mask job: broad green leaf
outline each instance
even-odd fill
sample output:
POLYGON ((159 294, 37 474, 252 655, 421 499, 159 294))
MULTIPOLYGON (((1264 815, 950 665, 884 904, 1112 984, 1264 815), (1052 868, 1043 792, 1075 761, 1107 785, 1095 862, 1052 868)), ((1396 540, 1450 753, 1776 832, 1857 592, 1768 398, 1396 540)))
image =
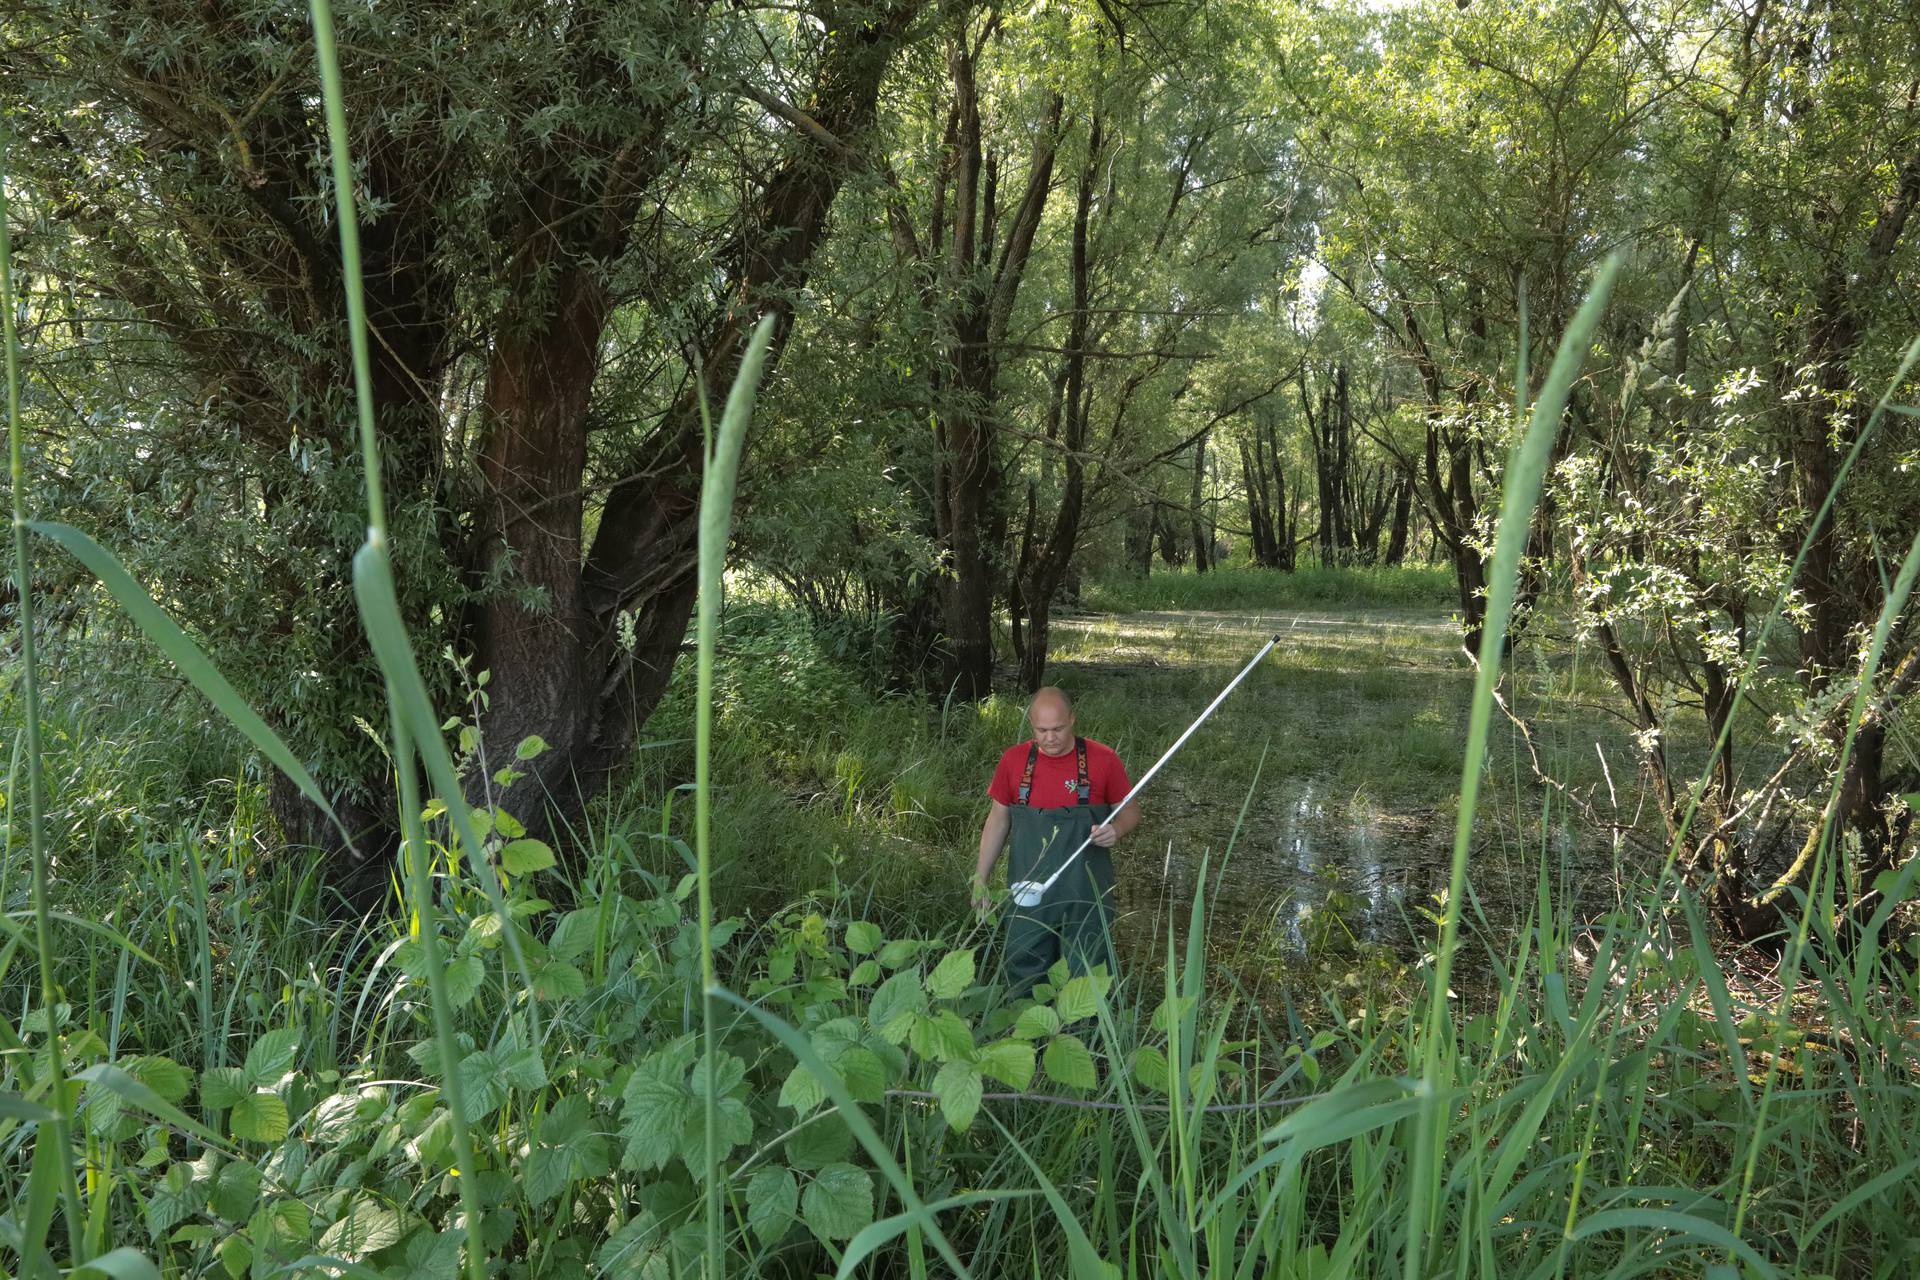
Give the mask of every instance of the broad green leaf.
POLYGON ((823 1241, 848 1240, 873 1221, 873 1185, 868 1172, 843 1162, 817 1171, 802 1196, 802 1216, 809 1228, 823 1241))
POLYGON ((905 1036, 911 1015, 919 1014, 927 1008, 927 999, 916 970, 904 970, 893 975, 876 990, 868 1008, 868 1023, 891 1043, 899 1043, 905 1036))
POLYGON ((516 749, 515 755, 517 760, 526 761, 534 759, 549 749, 549 745, 539 734, 531 734, 521 740, 516 749))
POLYGON ((405 1274, 408 1280, 458 1280, 460 1272, 460 1248, 463 1237, 460 1233, 422 1228, 407 1239, 405 1251, 405 1274))
POLYGON ((539 963, 534 975, 533 988, 535 995, 543 1000, 580 999, 586 993, 586 982, 584 974, 575 966, 559 960, 549 959, 539 963))
POLYGON ((826 1096, 826 1091, 805 1063, 797 1063, 784 1081, 778 1097, 778 1104, 790 1108, 803 1115, 821 1104, 826 1096))
POLYGON ((815 1029, 810 1042, 823 1061, 837 1072, 855 1098, 861 1101, 878 1102, 883 1097, 886 1081, 885 1068, 878 1057, 865 1042, 867 1033, 858 1020, 850 1017, 835 1019, 815 1029))
POLYGON ((545 1087, 549 1080, 537 1048, 529 1047, 509 1051, 499 1057, 498 1062, 501 1080, 510 1087, 526 1090, 535 1090, 545 1087))
POLYGON ((223 1166, 213 1181, 210 1203, 213 1213, 230 1222, 241 1222, 251 1216, 257 1202, 262 1176, 258 1168, 245 1160, 232 1160, 223 1166))
POLYGON ((400 1213, 364 1192, 354 1196, 320 1238, 317 1252, 356 1263, 368 1255, 397 1242, 405 1233, 406 1223, 400 1213))
POLYGON ((696 1102, 684 1083, 685 1067, 674 1058, 656 1054, 637 1066, 623 1090, 622 1135, 626 1144, 622 1162, 625 1167, 645 1170, 662 1168, 678 1150, 696 1102))
POLYGON ((512 875, 522 875, 556 866, 556 858, 549 845, 536 839, 523 838, 512 840, 501 849, 499 856, 502 867, 512 875))
MULTIPOLYGON (((723 1096, 731 1093, 743 1082, 745 1074, 745 1063, 733 1054, 719 1053, 714 1058, 714 1096, 723 1096)), ((695 1098, 704 1100, 708 1094, 706 1070, 707 1064, 704 1059, 694 1064, 689 1077, 689 1087, 695 1098)))
POLYGON ((797 1181, 791 1169, 769 1166, 758 1170, 749 1182, 745 1192, 748 1224, 763 1244, 772 1244, 785 1234, 791 1225, 798 1206, 799 1194, 797 1181))
POLYGON ((206 1107, 223 1110, 233 1106, 246 1096, 248 1088, 243 1069, 236 1067, 217 1067, 204 1070, 201 1077, 201 1101, 206 1107))
POLYGON ((897 939, 887 943, 881 949, 878 956, 879 963, 885 968, 896 969, 912 961, 926 944, 922 939, 897 939))
POLYGON ((246 1095, 233 1106, 229 1118, 232 1135, 237 1139, 273 1144, 283 1140, 289 1131, 290 1121, 286 1102, 277 1094, 265 1090, 246 1095))
POLYGON ((936 998, 951 999, 960 995, 972 985, 975 975, 974 949, 966 948, 951 952, 940 961, 926 980, 926 990, 936 998))
POLYGON ((933 1090, 944 1116, 955 1131, 965 1131, 972 1123, 981 1105, 983 1089, 981 1075, 972 1065, 959 1060, 946 1063, 937 1074, 933 1083, 933 1090))
POLYGON ((949 1008, 932 1015, 913 1015, 910 1022, 907 1039, 910 1048, 919 1056, 940 1062, 971 1058, 974 1050, 972 1033, 965 1021, 949 1008))
MULTIPOLYGON (((742 1100, 736 1097, 727 1097, 719 1100, 714 1109, 717 1156, 724 1159, 734 1148, 751 1140, 753 1126, 751 1114, 742 1100)), ((703 1180, 705 1169, 705 1135, 706 1113, 704 1105, 696 1105, 691 1113, 679 1152, 688 1169, 703 1180)))
POLYGON ((185 1068, 170 1058, 154 1055, 142 1055, 123 1060, 121 1065, 131 1075, 168 1102, 177 1104, 185 1098, 191 1089, 191 1076, 185 1068))
POLYGON ((1053 1002, 1053 1006, 1064 1023, 1071 1023, 1094 1016, 1098 1010, 1098 1000, 1108 980, 1089 975, 1081 975, 1072 978, 1061 987, 1053 1002))
POLYGON ((485 966, 478 955, 469 954, 455 957, 446 964, 444 971, 449 1002, 454 1009, 463 1008, 475 997, 485 977, 485 966))
POLYGON ((1163 1094, 1169 1092, 1171 1075, 1168 1062, 1163 1052, 1157 1047, 1143 1045, 1136 1048, 1131 1058, 1131 1066, 1135 1080, 1144 1087, 1163 1094))
POLYGON ((870 958, 862 961, 854 967, 847 979, 848 984, 854 986, 869 985, 877 981, 882 971, 878 963, 870 958))
POLYGON ((1044 1005, 1033 1005, 1021 1011, 1015 1022, 1012 1035, 1025 1040, 1038 1040, 1054 1034, 1061 1028, 1061 1017, 1051 1008, 1044 1005))
MULTIPOLYGON (((120 1247, 89 1260, 84 1267, 76 1268, 66 1274, 74 1277, 100 1275, 112 1280, 160 1280, 162 1272, 145 1255, 129 1247, 120 1247)), ((229 1275, 235 1274, 229 1265, 229 1275)), ((229 1240, 242 1238, 229 1236, 229 1240)), ((221 1250, 225 1248, 224 1241, 221 1250)))
POLYGON ((299 1044, 299 1031, 291 1027, 267 1032, 258 1038, 250 1048, 245 1060, 244 1071, 247 1080, 256 1086, 275 1084, 292 1066, 299 1044))
POLYGON ((1097 1072, 1091 1055, 1082 1041, 1073 1035, 1056 1035, 1048 1044, 1043 1056, 1042 1065, 1048 1077, 1065 1086, 1091 1090, 1097 1083, 1097 1072))
POLYGON ((463 1089, 468 1118, 473 1121, 484 1118, 500 1106, 506 1099, 506 1083, 501 1077, 500 1063, 494 1053, 488 1050, 478 1050, 463 1058, 457 1069, 463 1089))
POLYGON ((1024 1091, 1030 1086, 1036 1067, 1036 1053, 1032 1044, 1023 1040, 1009 1038, 994 1042, 979 1049, 973 1063, 980 1073, 999 1081, 1018 1091, 1024 1091))
POLYGON ((870 955, 882 946, 882 934, 878 926, 866 921, 857 921, 848 925, 846 932, 846 947, 855 954, 865 956, 870 955))
POLYGON ((801 1126, 787 1139, 784 1149, 789 1163, 796 1169, 817 1169, 845 1161, 852 1151, 855 1136, 838 1110, 828 1109, 801 1126))

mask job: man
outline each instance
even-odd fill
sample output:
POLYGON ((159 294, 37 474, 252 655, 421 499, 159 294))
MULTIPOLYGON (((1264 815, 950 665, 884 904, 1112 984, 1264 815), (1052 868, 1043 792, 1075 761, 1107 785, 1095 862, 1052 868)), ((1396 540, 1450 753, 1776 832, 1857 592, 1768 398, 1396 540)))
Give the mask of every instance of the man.
POLYGON ((1115 968, 1109 926, 1113 913, 1113 871, 1109 851, 1139 824, 1138 804, 1130 804, 1116 816, 1112 809, 1132 788, 1123 764, 1111 747, 1076 736, 1071 702, 1060 689, 1048 687, 1036 691, 1027 713, 1034 737, 1003 752, 988 792, 992 804, 981 834, 972 894, 976 910, 984 912, 989 904, 987 881, 1003 848, 1010 845, 1009 882, 1047 880, 1091 835, 1092 843, 1059 877, 1038 904, 1027 908, 1014 903, 1004 958, 1009 997, 1025 996, 1056 961, 1065 958, 1073 972, 1082 973, 1096 963, 1115 968))

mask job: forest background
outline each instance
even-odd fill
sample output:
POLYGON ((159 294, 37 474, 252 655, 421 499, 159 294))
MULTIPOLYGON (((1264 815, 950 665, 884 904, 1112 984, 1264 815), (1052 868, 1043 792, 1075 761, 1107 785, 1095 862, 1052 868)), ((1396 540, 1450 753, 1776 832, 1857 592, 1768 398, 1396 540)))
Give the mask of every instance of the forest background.
MULTIPOLYGON (((6 1035, 6 1246, 27 1274, 122 1264, 176 1275, 504 1268, 518 1274, 1023 1268, 1317 1276, 1441 1270, 1900 1274, 1914 1209, 1911 887, 1920 629, 1907 605, 1920 537, 1920 436, 1911 388, 1920 164, 1920 15, 1900 3, 973 4, 429 3, 391 6, 140 2, 10 6, 0 18, 17 513, 45 519, 9 585, 7 970, 32 974, 6 1035), (1033 1014, 992 1007, 985 937, 964 918, 966 851, 991 750, 1019 737, 1019 695, 1053 679, 1091 693, 1089 726, 1150 760, 1259 632, 1318 610, 1380 629, 1343 652, 1290 649, 1261 709, 1221 724, 1243 793, 1187 797, 1240 820, 1213 830, 1172 801, 1155 839, 1187 846, 1127 985, 1055 983, 1033 1014), (1392 939, 1352 944, 1339 893, 1322 894, 1305 965, 1239 914, 1207 936, 1207 855, 1229 851, 1275 776, 1334 776, 1367 806, 1458 837, 1403 842, 1421 869, 1392 939), (722 617, 715 545, 699 553, 718 418, 737 381, 760 392, 741 451, 722 617), (371 610, 355 559, 372 523, 392 567, 391 611, 371 610), (1468 892, 1491 842, 1539 857, 1502 892, 1468 892), (157 647, 139 597, 230 687, 157 647), (403 659, 438 715, 396 731, 403 659), (443 736, 457 770, 411 792, 443 736), (1449 991, 1461 929, 1484 945, 1449 991), (1598 900, 1579 850, 1611 852, 1598 900)), ((1299 882, 1253 876, 1253 897, 1297 897, 1299 882)))

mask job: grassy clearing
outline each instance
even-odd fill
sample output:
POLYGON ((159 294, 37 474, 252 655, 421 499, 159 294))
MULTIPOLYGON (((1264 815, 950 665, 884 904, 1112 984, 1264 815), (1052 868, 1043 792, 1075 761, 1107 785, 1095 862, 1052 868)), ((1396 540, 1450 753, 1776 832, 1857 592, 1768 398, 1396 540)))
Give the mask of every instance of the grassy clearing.
POLYGON ((1446 607, 1456 599, 1451 573, 1440 565, 1334 569, 1311 565, 1288 574, 1243 564, 1227 564, 1199 574, 1190 568, 1157 571, 1146 577, 1112 576, 1090 583, 1083 593, 1083 605, 1095 611, 1132 612, 1159 610, 1249 610, 1321 607, 1349 609, 1446 607))

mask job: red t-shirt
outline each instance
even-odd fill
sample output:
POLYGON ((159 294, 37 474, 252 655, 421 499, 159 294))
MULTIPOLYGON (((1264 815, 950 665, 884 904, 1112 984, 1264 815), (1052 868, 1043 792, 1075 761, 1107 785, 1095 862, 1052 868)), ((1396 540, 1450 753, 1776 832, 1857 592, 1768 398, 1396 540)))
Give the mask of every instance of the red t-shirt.
MULTIPOLYGON (((1071 749, 1059 757, 1049 756, 1043 752, 1037 754, 1028 805, 1037 808, 1067 807, 1078 803, 1076 753, 1071 749)), ((1086 743, 1090 804, 1114 805, 1126 796, 1132 785, 1118 755, 1104 744, 1088 739, 1086 743)), ((988 791, 990 798, 1010 807, 1016 803, 1032 739, 1009 748, 1000 759, 988 791)))

